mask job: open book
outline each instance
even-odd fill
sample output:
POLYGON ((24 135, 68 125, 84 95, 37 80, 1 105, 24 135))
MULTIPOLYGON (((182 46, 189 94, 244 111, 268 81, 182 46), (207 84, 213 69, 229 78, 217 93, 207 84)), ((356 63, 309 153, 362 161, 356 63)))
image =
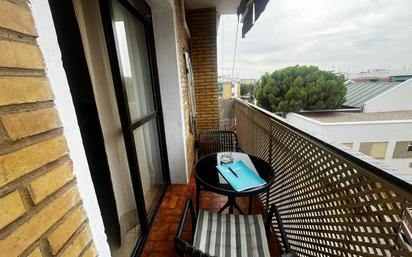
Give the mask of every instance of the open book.
POLYGON ((266 184, 266 181, 265 181, 241 160, 240 160, 230 164, 217 165, 216 167, 227 182, 237 191, 242 191, 256 187, 261 186, 266 184))

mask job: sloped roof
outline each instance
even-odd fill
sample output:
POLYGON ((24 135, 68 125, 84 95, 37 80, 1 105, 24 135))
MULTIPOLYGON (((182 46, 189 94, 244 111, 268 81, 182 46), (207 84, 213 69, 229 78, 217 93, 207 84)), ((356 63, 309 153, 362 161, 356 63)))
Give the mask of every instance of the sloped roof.
POLYGON ((343 105, 349 107, 353 107, 362 108, 365 103, 375 97, 382 94, 396 86, 402 82, 353 82, 351 81, 346 84, 347 91, 346 95, 346 99, 343 105))

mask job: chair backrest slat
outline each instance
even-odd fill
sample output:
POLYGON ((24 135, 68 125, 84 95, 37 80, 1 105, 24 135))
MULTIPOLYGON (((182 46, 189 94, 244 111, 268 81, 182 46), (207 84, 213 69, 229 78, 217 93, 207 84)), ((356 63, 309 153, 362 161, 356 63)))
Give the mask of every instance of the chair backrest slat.
POLYGON ((212 153, 221 152, 227 151, 234 152, 238 151, 237 137, 235 131, 205 131, 198 134, 198 141, 200 156, 212 153))

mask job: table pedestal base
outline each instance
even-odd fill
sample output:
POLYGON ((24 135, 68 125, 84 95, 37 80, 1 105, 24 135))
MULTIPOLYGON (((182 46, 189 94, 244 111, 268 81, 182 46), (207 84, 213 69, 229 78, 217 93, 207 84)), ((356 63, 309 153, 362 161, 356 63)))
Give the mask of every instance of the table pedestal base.
POLYGON ((229 207, 229 214, 233 214, 234 207, 235 208, 236 208, 240 214, 244 215, 243 211, 240 208, 237 204, 235 198, 236 197, 228 197, 228 201, 227 202, 218 212, 218 213, 222 213, 225 209, 229 207))
MULTIPOLYGON (((233 214, 233 211, 235 207, 239 212, 240 214, 244 215, 243 211, 240 208, 236 202, 235 197, 233 196, 228 196, 228 200, 225 204, 218 212, 218 213, 222 213, 225 209, 229 207, 229 214, 233 214)), ((196 180, 196 214, 200 213, 199 212, 200 204, 200 194, 202 190, 203 192, 201 185, 196 180)), ((253 196, 248 196, 249 199, 249 203, 248 210, 250 216, 252 213, 252 206, 253 196)))

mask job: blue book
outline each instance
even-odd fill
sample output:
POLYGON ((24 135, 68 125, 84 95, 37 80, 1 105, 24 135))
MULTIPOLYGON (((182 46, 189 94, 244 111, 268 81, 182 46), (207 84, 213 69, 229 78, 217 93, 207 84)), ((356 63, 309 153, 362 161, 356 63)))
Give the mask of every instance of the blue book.
POLYGON ((231 164, 226 164, 215 166, 228 183, 237 191, 242 191, 256 187, 261 186, 267 184, 262 178, 246 165, 244 163, 242 160, 236 162, 231 164))

